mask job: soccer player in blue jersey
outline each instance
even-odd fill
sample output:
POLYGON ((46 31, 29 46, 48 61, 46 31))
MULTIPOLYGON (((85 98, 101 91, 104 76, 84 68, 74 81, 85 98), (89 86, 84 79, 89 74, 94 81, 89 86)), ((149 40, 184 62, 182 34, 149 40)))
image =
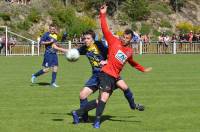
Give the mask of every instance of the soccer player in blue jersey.
POLYGON ((59 87, 56 83, 56 79, 58 67, 58 57, 56 52, 58 51, 67 52, 67 49, 66 49, 59 47, 56 45, 57 41, 57 33, 56 26, 54 25, 50 25, 49 28, 49 32, 44 33, 44 34, 41 38, 40 43, 41 45, 45 45, 45 50, 43 62, 42 66, 44 66, 45 67, 34 74, 32 75, 31 82, 34 83, 36 78, 39 76, 43 75, 45 73, 49 72, 50 68, 52 69, 52 75, 51 86, 54 87, 59 87))
MULTIPOLYGON (((95 36, 95 32, 93 30, 89 30, 84 33, 84 39, 85 45, 81 46, 78 50, 79 51, 81 55, 86 55, 92 67, 92 75, 86 83, 84 87, 80 92, 80 108, 84 108, 88 103, 87 97, 98 90, 99 79, 98 77, 101 71, 101 67, 106 64, 107 54, 107 47, 105 46, 100 42, 94 40, 95 36)), ((116 86, 120 88, 124 93, 124 95, 126 98, 129 104, 131 109, 135 109, 135 105, 133 94, 125 82, 121 78, 117 78, 119 79, 116 79, 116 86)), ((90 108, 91 109, 95 108, 97 104, 95 100, 89 102, 90 108)), ((88 120, 88 114, 87 112, 82 115, 83 122, 88 120)), ((79 122, 74 121, 74 123, 78 123, 79 122)), ((140 110, 144 109, 140 107, 140 110)))

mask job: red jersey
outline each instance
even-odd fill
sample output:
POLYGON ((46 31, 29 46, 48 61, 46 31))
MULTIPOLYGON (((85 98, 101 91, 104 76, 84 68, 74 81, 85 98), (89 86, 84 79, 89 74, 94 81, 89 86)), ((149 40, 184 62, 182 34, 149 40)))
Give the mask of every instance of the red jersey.
POLYGON ((141 66, 141 65, 134 61, 132 56, 133 54, 133 50, 132 48, 127 46, 123 46, 122 41, 117 38, 114 36, 112 34, 109 30, 107 25, 106 18, 106 14, 100 14, 100 18, 102 31, 108 44, 108 56, 107 63, 104 67, 103 65, 102 71, 113 77, 118 78, 121 71, 126 62, 127 62, 132 66, 141 71, 144 72, 144 67, 141 66))

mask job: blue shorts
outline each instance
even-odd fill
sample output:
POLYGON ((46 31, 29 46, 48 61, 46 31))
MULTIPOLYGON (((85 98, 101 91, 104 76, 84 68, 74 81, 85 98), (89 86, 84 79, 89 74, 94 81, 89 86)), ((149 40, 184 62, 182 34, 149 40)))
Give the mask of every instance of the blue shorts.
POLYGON ((95 92, 98 88, 99 83, 99 79, 98 74, 100 73, 94 73, 85 84, 85 87, 87 87, 94 91, 95 92))
POLYGON ((45 53, 44 56, 43 62, 42 66, 47 67, 59 66, 58 65, 58 57, 56 53, 45 53))

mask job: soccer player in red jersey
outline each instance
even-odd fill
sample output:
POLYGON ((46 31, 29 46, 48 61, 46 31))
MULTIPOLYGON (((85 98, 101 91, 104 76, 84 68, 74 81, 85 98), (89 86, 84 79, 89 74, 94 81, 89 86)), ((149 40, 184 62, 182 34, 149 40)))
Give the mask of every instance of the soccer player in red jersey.
POLYGON ((133 31, 127 28, 124 32, 123 38, 119 39, 113 36, 109 29, 107 25, 106 18, 107 6, 103 5, 100 10, 100 19, 102 31, 108 43, 108 55, 107 64, 102 68, 102 72, 99 76, 100 84, 99 83, 100 92, 100 96, 96 110, 96 118, 94 124, 94 128, 99 128, 100 126, 100 118, 102 114, 105 107, 105 105, 110 96, 115 85, 114 86, 117 77, 118 79, 120 75, 119 75, 124 65, 125 65, 127 61, 130 65, 143 72, 148 72, 152 70, 151 66, 150 68, 145 68, 133 60, 133 50, 130 43, 132 39, 133 35, 133 31))
MULTIPOLYGON (((133 50, 130 43, 132 39, 133 35, 133 31, 127 28, 124 32, 123 38, 117 38, 110 32, 108 26, 107 27, 106 17, 107 7, 108 6, 104 5, 100 8, 100 15, 101 27, 106 40, 107 40, 108 44, 108 53, 107 64, 102 67, 102 71, 99 75, 99 85, 100 95, 97 101, 98 102, 97 104, 90 102, 88 104, 84 109, 80 109, 72 112, 73 117, 75 123, 78 123, 78 118, 76 118, 84 112, 82 111, 86 111, 90 110, 96 106, 96 117, 95 121, 93 125, 94 128, 100 128, 100 119, 103 113, 105 106, 105 105, 109 98, 115 88, 116 80, 120 77, 120 73, 124 65, 125 65, 127 61, 130 65, 143 72, 148 72, 152 70, 151 66, 150 68, 145 68, 133 60, 133 50)), ((134 103, 133 109, 144 110, 144 106, 137 104, 137 105, 134 103)), ((132 98, 132 93, 128 93, 127 96, 132 98)))

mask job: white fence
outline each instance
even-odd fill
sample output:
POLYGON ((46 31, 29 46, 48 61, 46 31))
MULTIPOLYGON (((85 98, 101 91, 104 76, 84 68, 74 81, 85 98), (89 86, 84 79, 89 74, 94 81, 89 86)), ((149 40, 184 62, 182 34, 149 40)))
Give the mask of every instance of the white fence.
MULTIPOLYGON (((188 53, 187 54, 191 53, 192 54, 196 53, 200 53, 200 42, 198 43, 185 43, 173 42, 168 45, 156 42, 152 42, 147 44, 143 44, 141 41, 140 43, 136 44, 133 45, 133 49, 135 54, 184 54, 188 53)), ((39 43, 34 43, 32 44, 19 44, 12 47, 10 47, 10 49, 8 53, 8 55, 39 55, 44 54, 45 48, 45 47, 38 44, 39 43)), ((67 48, 74 48, 79 47, 84 44, 82 43, 74 43, 70 41, 68 42, 63 44, 59 44, 60 47, 67 48)), ((60 51, 59 54, 61 54, 60 51)))
MULTIPOLYGON (((0 28, 4 29, 3 32, 3 34, 5 34, 5 37, 4 43, 3 47, 0 41, 1 50, 0 55, 11 56, 17 55, 21 55, 25 56, 28 55, 32 56, 44 54, 45 49, 44 46, 39 45, 39 42, 33 40, 22 36, 8 30, 6 26, 0 26, 0 28), (9 39, 7 38, 12 37, 10 38, 14 37, 12 36, 17 37, 16 43, 14 45, 9 43, 9 39)), ((191 43, 185 42, 172 42, 167 45, 164 43, 160 43, 156 41, 155 41, 148 43, 144 43, 141 41, 138 43, 136 43, 132 44, 133 49, 135 54, 177 54, 192 53, 190 54, 196 53, 200 53, 200 42, 195 42, 191 43)), ((59 43, 59 46, 66 48, 72 48, 81 46, 84 43, 77 43, 69 41, 65 43, 59 43)), ((61 54, 60 51, 59 54, 61 54)))

